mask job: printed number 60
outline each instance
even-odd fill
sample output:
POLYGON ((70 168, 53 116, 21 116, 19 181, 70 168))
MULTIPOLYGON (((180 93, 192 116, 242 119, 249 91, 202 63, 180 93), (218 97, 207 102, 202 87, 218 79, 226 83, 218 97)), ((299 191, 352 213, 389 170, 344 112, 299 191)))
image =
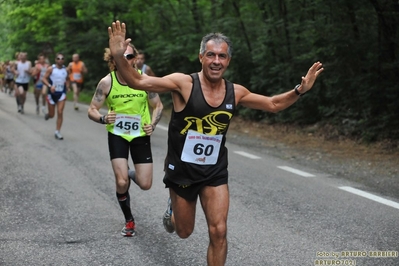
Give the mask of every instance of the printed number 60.
POLYGON ((205 156, 209 156, 213 153, 214 147, 213 145, 209 145, 205 147, 205 149, 204 150, 204 145, 200 143, 199 143, 195 145, 193 151, 196 155, 200 155, 204 154, 205 156))

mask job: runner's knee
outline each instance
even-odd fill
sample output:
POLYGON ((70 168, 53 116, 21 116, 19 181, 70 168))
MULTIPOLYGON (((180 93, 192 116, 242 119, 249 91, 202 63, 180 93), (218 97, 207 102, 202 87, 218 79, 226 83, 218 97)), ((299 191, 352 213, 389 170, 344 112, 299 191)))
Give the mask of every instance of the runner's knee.
POLYGON ((175 228, 177 235, 181 238, 187 238, 193 233, 195 224, 195 213, 191 215, 186 213, 183 209, 183 212, 185 212, 181 218, 176 217, 176 211, 173 216, 174 218, 174 222, 175 228))
POLYGON ((145 190, 149 190, 151 188, 152 184, 152 182, 150 181, 145 181, 147 182, 139 183, 138 182, 138 187, 139 185, 140 189, 145 190))
POLYGON ((222 222, 219 223, 215 225, 210 225, 209 228, 209 233, 211 241, 218 241, 223 240, 226 238, 227 234, 227 227, 226 223, 222 222))
POLYGON ((151 188, 152 184, 152 176, 147 176, 149 175, 144 176, 140 176, 136 171, 136 182, 140 189, 145 190, 149 190, 151 188))
POLYGON ((188 238, 192 233, 194 228, 182 227, 175 225, 176 232, 179 237, 183 239, 188 238))
POLYGON ((117 190, 120 191, 126 191, 128 188, 129 184, 129 180, 126 178, 124 178, 116 176, 117 180, 116 181, 117 190))

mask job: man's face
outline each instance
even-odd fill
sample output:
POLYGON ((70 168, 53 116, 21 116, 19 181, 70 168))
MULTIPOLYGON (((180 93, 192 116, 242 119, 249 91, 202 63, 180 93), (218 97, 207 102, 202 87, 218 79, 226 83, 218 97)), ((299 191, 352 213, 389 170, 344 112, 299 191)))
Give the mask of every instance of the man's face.
POLYGON ((203 55, 199 55, 200 62, 202 63, 202 67, 203 73, 207 79, 213 82, 219 81, 222 77, 228 66, 231 58, 229 57, 227 52, 228 50, 228 46, 226 42, 217 43, 212 40, 207 42, 205 51, 203 55))
POLYGON ((44 56, 40 56, 39 58, 38 56, 38 63, 43 64, 45 63, 45 59, 44 56))
POLYGON ((64 56, 61 54, 59 54, 55 59, 56 63, 58 66, 62 66, 64 62, 64 56))
POLYGON ((136 57, 136 66, 140 69, 141 69, 145 61, 145 57, 144 54, 138 54, 136 57))
POLYGON ((25 53, 20 53, 19 58, 22 62, 25 62, 27 58, 27 54, 25 53))
POLYGON ((74 54, 72 57, 73 62, 78 62, 79 60, 79 55, 74 54))

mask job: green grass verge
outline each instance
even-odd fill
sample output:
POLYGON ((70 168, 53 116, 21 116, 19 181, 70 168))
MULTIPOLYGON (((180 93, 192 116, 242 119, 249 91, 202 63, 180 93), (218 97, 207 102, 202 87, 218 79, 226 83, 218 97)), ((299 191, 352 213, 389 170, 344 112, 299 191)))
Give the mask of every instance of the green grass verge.
MULTIPOLYGON (((91 104, 89 103, 91 102, 94 92, 90 91, 87 91, 83 90, 79 95, 79 103, 91 104)), ((69 101, 73 101, 73 92, 71 91, 67 93, 67 100, 69 101)))

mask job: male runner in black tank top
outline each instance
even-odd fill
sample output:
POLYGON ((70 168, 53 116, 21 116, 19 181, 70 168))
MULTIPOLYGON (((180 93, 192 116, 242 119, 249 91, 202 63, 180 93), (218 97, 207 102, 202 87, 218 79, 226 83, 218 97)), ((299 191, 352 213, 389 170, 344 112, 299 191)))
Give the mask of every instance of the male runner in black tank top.
POLYGON ((164 181, 170 192, 170 197, 167 210, 164 216, 164 227, 169 232, 176 231, 179 237, 188 238, 194 230, 196 205, 199 195, 208 226, 210 241, 207 254, 207 263, 212 266, 225 264, 227 253, 227 217, 229 205, 229 194, 227 182, 227 151, 225 147, 225 136, 230 120, 237 105, 241 103, 245 107, 272 112, 277 112, 285 109, 294 103, 305 93, 311 89, 317 77, 323 70, 321 62, 317 62, 312 65, 306 75, 296 87, 282 94, 269 97, 253 93, 243 86, 238 84, 232 84, 222 78, 231 60, 231 42, 227 37, 219 33, 214 33, 204 36, 200 46, 199 59, 202 65, 202 69, 198 74, 190 75, 175 73, 159 78, 139 74, 129 66, 122 56, 130 39, 125 40, 126 28, 125 24, 117 21, 108 28, 110 49, 120 73, 128 85, 137 89, 159 93, 166 92, 171 92, 173 103, 173 111, 169 126, 168 151, 165 166, 166 173, 164 181))

